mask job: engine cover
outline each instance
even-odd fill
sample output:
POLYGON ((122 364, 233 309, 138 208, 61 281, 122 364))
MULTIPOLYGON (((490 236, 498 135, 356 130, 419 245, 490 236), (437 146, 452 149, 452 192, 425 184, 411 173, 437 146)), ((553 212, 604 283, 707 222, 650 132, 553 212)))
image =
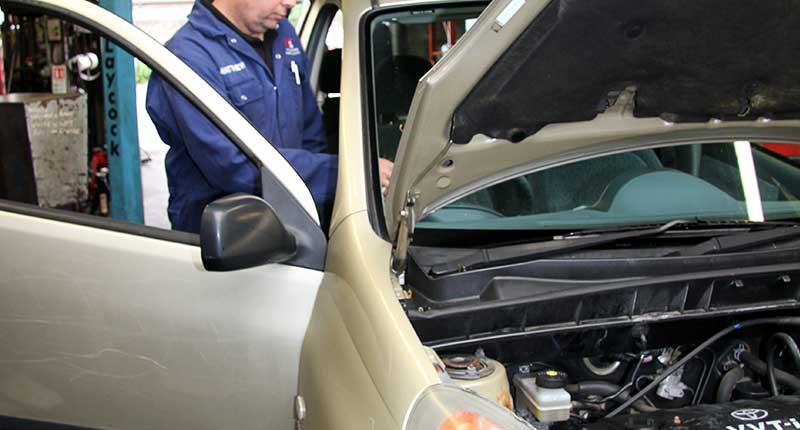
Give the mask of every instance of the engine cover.
POLYGON ((584 426, 588 430, 800 430, 800 396, 780 396, 772 398, 759 400, 745 400, 721 404, 702 405, 680 409, 665 410, 652 413, 623 416, 603 420, 584 426))

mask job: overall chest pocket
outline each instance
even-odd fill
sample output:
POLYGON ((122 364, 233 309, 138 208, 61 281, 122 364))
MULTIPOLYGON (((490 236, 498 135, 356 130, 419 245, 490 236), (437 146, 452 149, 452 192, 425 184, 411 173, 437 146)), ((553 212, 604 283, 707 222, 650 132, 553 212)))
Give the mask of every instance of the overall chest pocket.
POLYGON ((264 88, 257 79, 253 78, 237 84, 227 90, 233 104, 238 108, 240 108, 255 102, 264 97, 264 88))
POLYGON ((234 106, 248 118, 253 124, 258 124, 264 121, 264 117, 266 110, 264 88, 258 80, 254 78, 242 82, 227 89, 227 93, 234 106))

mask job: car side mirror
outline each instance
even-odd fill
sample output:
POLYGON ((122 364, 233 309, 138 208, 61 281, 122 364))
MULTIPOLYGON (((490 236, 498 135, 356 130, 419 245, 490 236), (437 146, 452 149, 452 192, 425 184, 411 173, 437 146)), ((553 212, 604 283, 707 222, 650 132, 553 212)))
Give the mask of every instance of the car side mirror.
POLYGON ((205 269, 211 271, 230 271, 286 261, 295 255, 297 246, 294 236, 288 232, 270 205, 261 198, 251 195, 237 193, 217 200, 207 205, 202 214, 200 233, 201 255, 205 269))

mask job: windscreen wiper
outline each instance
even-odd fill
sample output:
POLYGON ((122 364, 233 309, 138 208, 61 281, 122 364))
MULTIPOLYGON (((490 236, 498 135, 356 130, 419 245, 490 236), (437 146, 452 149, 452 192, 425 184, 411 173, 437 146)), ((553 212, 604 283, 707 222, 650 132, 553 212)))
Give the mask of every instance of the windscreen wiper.
POLYGON ((758 223, 744 222, 727 223, 692 220, 674 220, 654 228, 625 228, 620 232, 613 230, 586 230, 555 237, 549 241, 507 246, 477 250, 475 252, 453 260, 432 266, 428 274, 434 276, 439 276, 547 257, 627 240, 660 235, 677 226, 700 226, 712 228, 731 226, 749 229, 759 227, 769 230, 749 231, 733 235, 725 235, 713 238, 700 244, 682 251, 669 253, 662 256, 683 256, 704 255, 719 252, 732 252, 800 236, 800 225, 794 222, 762 222, 758 223))
POLYGON ((550 241, 524 244, 477 250, 473 253, 457 259, 431 267, 430 274, 434 276, 440 276, 494 266, 547 257, 625 240, 659 235, 678 225, 695 223, 694 221, 678 220, 673 220, 658 227, 633 230, 627 230, 623 232, 582 235, 573 234, 557 237, 550 241))
POLYGON ((679 251, 669 253, 663 256, 699 256, 727 252, 734 252, 769 244, 779 241, 786 240, 800 236, 800 226, 791 226, 789 227, 777 228, 770 230, 745 232, 737 234, 715 237, 689 248, 679 251))

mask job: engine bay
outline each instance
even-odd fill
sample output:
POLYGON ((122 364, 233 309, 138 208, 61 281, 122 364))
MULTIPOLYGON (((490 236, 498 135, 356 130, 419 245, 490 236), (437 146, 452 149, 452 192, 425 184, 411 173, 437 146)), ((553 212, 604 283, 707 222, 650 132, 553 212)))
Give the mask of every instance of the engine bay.
MULTIPOLYGON (((713 341, 693 342, 696 336, 681 336, 682 330, 691 330, 691 326, 671 327, 678 337, 692 342, 650 349, 645 346, 664 334, 638 326, 626 330, 631 340, 630 351, 588 356, 569 350, 575 336, 544 336, 535 341, 503 346, 514 351, 497 351, 498 344, 478 346, 472 353, 439 353, 445 379, 508 408, 537 429, 592 430, 781 430, 800 429, 800 396, 792 395, 800 392, 800 352, 790 329, 780 319, 796 327, 800 322, 799 317, 748 319, 757 326, 746 330, 748 323, 736 324, 722 330, 729 332, 713 341), (490 357, 495 353, 503 360, 519 355, 529 360, 503 363, 490 357), (543 347, 556 354, 536 354, 543 347)), ((609 339, 607 329, 598 339, 596 333, 583 332, 586 338, 594 340, 598 350, 603 350, 603 343, 609 339)), ((708 322, 695 322, 706 326, 708 322)))
POLYGON ((636 257, 622 258, 624 250, 610 258, 608 252, 553 259, 546 258, 473 270, 437 270, 448 265, 448 259, 462 260, 470 252, 439 254, 430 249, 417 249, 406 276, 410 298, 403 302, 411 322, 424 344, 438 356, 441 380, 466 388, 509 409, 536 429, 575 430, 779 430, 800 429, 800 351, 795 340, 800 336, 800 286, 796 250, 779 248, 741 256, 708 256, 666 259, 646 255, 656 251, 638 248, 636 257))

